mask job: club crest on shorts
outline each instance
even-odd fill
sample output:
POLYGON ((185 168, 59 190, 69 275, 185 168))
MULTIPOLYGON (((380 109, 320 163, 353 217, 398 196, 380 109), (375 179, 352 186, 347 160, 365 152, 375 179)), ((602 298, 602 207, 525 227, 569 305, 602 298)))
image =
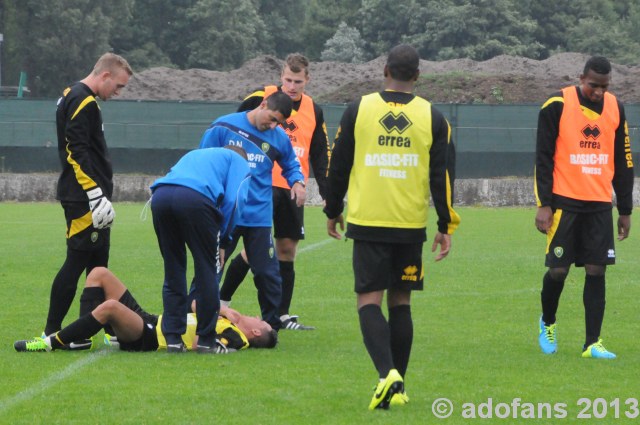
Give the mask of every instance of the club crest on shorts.
POLYGON ((91 233, 90 238, 92 243, 95 243, 98 239, 98 232, 95 232, 95 231, 91 233))
POLYGON ((557 258, 561 258, 563 255, 564 251, 562 247, 558 247, 554 248, 554 253, 557 258))
POLYGON ((414 265, 410 265, 403 269, 403 274, 401 279, 404 281, 412 281, 416 282, 418 279, 417 277, 418 267, 414 265))
POLYGON ((274 248, 272 247, 270 248, 269 249, 269 257, 272 258, 274 257, 274 248))

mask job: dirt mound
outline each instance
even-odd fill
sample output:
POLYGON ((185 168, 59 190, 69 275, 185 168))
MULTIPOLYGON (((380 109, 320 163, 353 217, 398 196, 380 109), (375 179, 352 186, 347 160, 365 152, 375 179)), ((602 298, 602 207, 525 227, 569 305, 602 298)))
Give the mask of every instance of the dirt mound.
MULTIPOLYGON (((501 55, 486 61, 479 62, 468 59, 458 59, 439 62, 421 61, 420 66, 422 78, 416 89, 417 93, 436 103, 541 103, 553 92, 564 86, 577 83, 579 75, 588 56, 577 53, 562 53, 541 61, 520 57, 501 55)), ((146 100, 238 101, 255 88, 278 82, 282 60, 267 55, 250 60, 238 69, 226 72, 199 69, 179 70, 162 67, 148 69, 134 75, 128 85, 121 93, 119 99, 146 100)), ((317 62, 310 64, 311 79, 306 91, 320 103, 346 103, 365 93, 381 89, 383 80, 382 71, 385 61, 384 56, 363 64, 349 64, 334 62, 317 62)), ((640 103, 640 68, 613 64, 611 89, 624 103, 640 103)))

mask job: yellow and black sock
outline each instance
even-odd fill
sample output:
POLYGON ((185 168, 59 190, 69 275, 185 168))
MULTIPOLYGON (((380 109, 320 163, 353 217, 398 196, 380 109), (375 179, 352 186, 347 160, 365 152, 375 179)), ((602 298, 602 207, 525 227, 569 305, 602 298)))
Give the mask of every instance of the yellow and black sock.
POLYGON ((52 348, 59 348, 53 346, 54 339, 62 345, 66 345, 72 342, 90 338, 101 330, 103 325, 90 313, 81 317, 67 326, 56 334, 52 339, 52 348))

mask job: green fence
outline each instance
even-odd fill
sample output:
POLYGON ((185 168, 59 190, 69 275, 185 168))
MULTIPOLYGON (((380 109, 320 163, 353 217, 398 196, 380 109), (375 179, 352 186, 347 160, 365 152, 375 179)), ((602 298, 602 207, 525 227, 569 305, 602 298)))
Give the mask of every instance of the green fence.
MULTIPOLYGON (((112 101, 100 102, 108 145, 111 151, 115 171, 121 173, 162 174, 182 155, 197 146, 203 132, 216 117, 235 111, 238 103, 231 102, 112 101)), ((457 177, 466 178, 517 176, 531 176, 533 172, 537 116, 540 105, 484 105, 438 104, 436 105, 450 121, 458 154, 457 177)), ((55 124, 56 100, 0 99, 0 172, 46 172, 59 170, 55 124)), ((640 137, 640 104, 625 105, 635 157, 640 151, 634 144, 640 137)), ((322 105, 330 141, 334 137, 345 105, 322 105)))

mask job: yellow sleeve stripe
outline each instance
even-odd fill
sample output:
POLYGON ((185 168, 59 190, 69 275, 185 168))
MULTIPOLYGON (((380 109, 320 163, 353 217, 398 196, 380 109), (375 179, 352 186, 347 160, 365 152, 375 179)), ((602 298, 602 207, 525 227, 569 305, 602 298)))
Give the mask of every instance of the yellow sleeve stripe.
POLYGON ((461 220, 459 215, 455 211, 452 207, 452 197, 451 182, 450 177, 448 171, 446 173, 446 196, 448 209, 449 211, 450 221, 448 224, 447 234, 453 234, 457 228, 461 220))
POLYGON ((534 165, 534 194, 537 206, 537 207, 541 207, 541 202, 539 198, 538 192, 537 181, 536 175, 537 171, 536 167, 534 165))
POLYGON ((83 100, 78 107, 71 117, 71 120, 73 120, 82 109, 88 104, 92 102, 96 102, 95 98, 93 96, 89 96, 83 100))
MULTIPOLYGON (((87 190, 98 185, 81 169, 79 164, 72 158, 72 154, 69 148, 69 143, 67 139, 66 151, 68 152, 67 161, 73 167, 75 175, 77 180, 84 190, 87 190)), ((92 102, 96 102, 95 97, 91 96, 87 96, 80 104, 76 110, 72 115, 71 120, 73 120, 83 108, 92 102)))
MULTIPOLYGON (((446 171, 446 194, 447 204, 449 212, 450 218, 450 222, 448 226, 447 234, 452 234, 457 228, 461 220, 459 215, 455 211, 452 207, 452 196, 451 181, 450 176, 448 171, 446 171)), ((452 133, 450 122, 446 121, 448 129, 447 142, 449 145, 451 142, 451 131, 452 133)))
POLYGON ((97 183, 86 174, 82 169, 80 165, 73 159, 72 154, 69 148, 69 143, 67 140, 66 151, 68 154, 67 158, 67 162, 73 167, 76 179, 85 191, 97 186, 97 183))
POLYGON ((557 97, 552 97, 547 100, 542 106, 541 109, 547 108, 546 107, 550 104, 556 102, 560 102, 564 103, 564 98, 560 96, 555 96, 557 97))
POLYGON ((264 98, 265 92, 264 90, 258 90, 254 92, 245 97, 243 100, 244 101, 248 100, 249 98, 256 97, 260 97, 264 98))
POLYGON ((591 120, 595 120, 599 118, 601 116, 598 113, 586 107, 581 105, 580 107, 583 113, 587 118, 591 120))

